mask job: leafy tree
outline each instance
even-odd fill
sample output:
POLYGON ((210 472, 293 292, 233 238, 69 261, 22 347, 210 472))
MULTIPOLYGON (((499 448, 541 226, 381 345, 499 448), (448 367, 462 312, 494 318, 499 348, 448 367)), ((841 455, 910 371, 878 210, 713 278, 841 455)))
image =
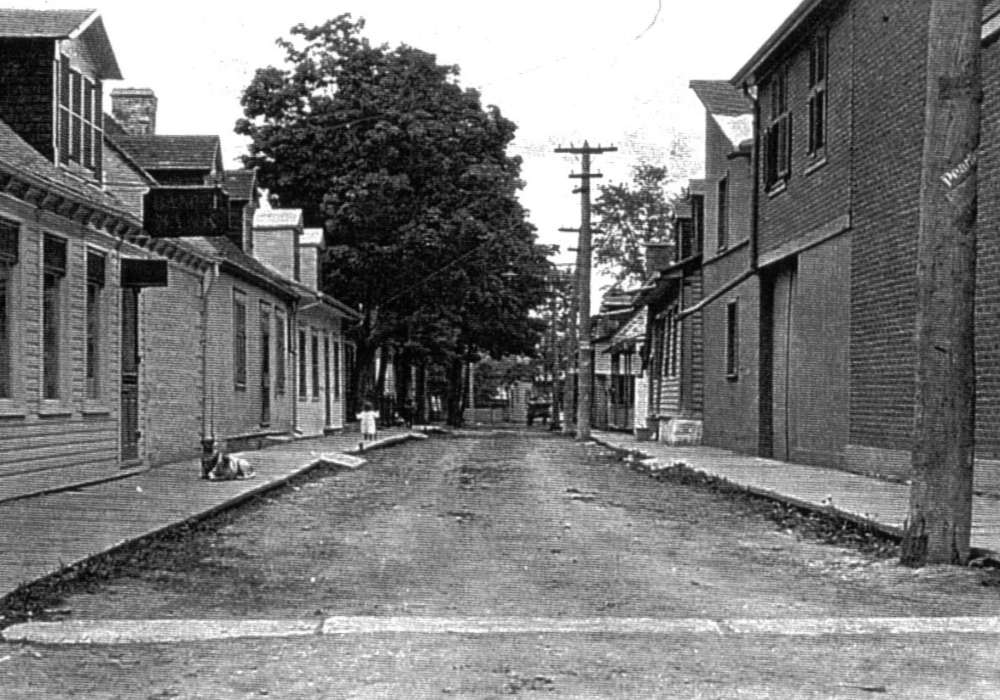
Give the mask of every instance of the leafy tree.
POLYGON ((494 106, 483 108, 477 91, 460 88, 458 67, 438 65, 433 55, 408 46, 373 46, 361 35, 365 22, 346 13, 312 29, 299 24, 279 44, 285 51, 288 68, 260 68, 241 98, 245 117, 237 122, 236 131, 252 139, 245 165, 257 168, 261 183, 280 196, 283 205, 303 208, 308 226, 322 224, 326 233, 325 290, 362 311, 362 319, 350 332, 357 348, 355 396, 381 394, 373 369, 377 349, 392 350, 405 362, 435 362, 452 369, 472 352, 501 354, 533 346, 539 332, 527 313, 544 298, 545 252, 515 195, 521 187, 520 160, 505 153, 517 127, 494 106))
POLYGON ((645 243, 670 241, 673 223, 673 203, 663 187, 667 184, 668 168, 643 164, 632 168, 632 182, 599 186, 599 195, 593 204, 592 211, 599 220, 599 230, 594 233, 595 264, 597 268, 613 277, 615 285, 626 287, 641 283, 645 275, 645 243))

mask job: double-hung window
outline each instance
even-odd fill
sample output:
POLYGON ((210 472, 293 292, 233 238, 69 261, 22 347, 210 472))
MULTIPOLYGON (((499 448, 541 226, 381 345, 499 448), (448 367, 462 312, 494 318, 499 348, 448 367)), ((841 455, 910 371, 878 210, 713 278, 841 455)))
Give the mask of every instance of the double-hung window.
POLYGON ((100 180, 103 155, 103 116, 102 89, 100 81, 93 81, 72 68, 69 56, 61 55, 59 61, 58 118, 58 145, 61 163, 73 161, 94 172, 95 176, 100 180))
POLYGON ((106 256, 90 250, 87 255, 86 321, 85 360, 86 399, 99 399, 101 394, 101 298, 105 283, 106 256))
POLYGON ((275 366, 275 391, 277 395, 283 395, 285 392, 286 378, 285 370, 286 356, 286 325, 284 316, 276 312, 275 315, 275 358, 274 362, 275 366))
POLYGON ((792 118, 788 105, 787 74, 784 69, 780 69, 772 76, 767 88, 770 99, 770 116, 768 126, 764 134, 764 184, 768 190, 783 184, 788 178, 791 170, 792 118))
POLYGON ((47 400, 56 400, 61 398, 61 384, 62 308, 62 289, 67 270, 67 244, 65 240, 52 236, 45 235, 43 242, 43 265, 42 320, 43 340, 42 356, 43 398, 47 400))
POLYGON ((300 329, 298 336, 298 349, 299 383, 298 392, 300 400, 305 400, 308 395, 307 380, 308 373, 307 356, 307 335, 305 329, 300 329))
POLYGON ((14 269, 18 262, 20 224, 0 218, 0 399, 14 399, 13 381, 14 377, 14 350, 12 343, 15 336, 12 327, 15 315, 14 305, 13 301, 16 297, 15 288, 14 269))
POLYGON ((821 157, 827 141, 826 134, 827 85, 828 67, 828 35, 826 31, 822 31, 813 37, 810 43, 809 68, 809 96, 808 103, 809 125, 808 154, 821 157))

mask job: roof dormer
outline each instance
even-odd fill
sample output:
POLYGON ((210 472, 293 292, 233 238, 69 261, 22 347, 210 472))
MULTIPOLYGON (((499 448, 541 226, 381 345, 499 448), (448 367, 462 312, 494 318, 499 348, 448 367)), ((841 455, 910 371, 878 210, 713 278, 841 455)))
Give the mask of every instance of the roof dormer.
POLYGON ((103 80, 121 78, 119 67, 99 14, 93 10, 32 10, 0 9, 0 116, 28 143, 47 158, 84 178, 100 181, 103 156, 103 80))

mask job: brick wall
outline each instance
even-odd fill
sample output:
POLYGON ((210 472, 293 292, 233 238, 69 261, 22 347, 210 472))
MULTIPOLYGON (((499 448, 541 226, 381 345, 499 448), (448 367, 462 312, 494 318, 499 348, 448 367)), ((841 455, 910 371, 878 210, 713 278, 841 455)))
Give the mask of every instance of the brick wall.
POLYGON ((142 358, 140 391, 143 399, 145 447, 150 465, 155 466, 198 456, 203 428, 203 373, 201 273, 189 267, 171 263, 169 270, 169 287, 144 289, 140 294, 141 312, 140 318, 142 358))
POLYGON ((264 229, 258 228, 253 231, 254 243, 254 257, 270 266, 288 278, 298 280, 300 271, 296 259, 296 250, 297 238, 300 234, 299 230, 291 228, 283 229, 264 229))
POLYGON ((300 275, 302 283, 313 289, 320 289, 320 281, 318 277, 319 269, 319 247, 315 245, 302 245, 299 250, 300 260, 300 275))
MULTIPOLYGON (((272 330, 273 326, 273 308, 285 309, 285 304, 272 295, 222 273, 213 284, 209 293, 208 313, 209 341, 207 351, 209 394, 214 397, 216 434, 223 438, 261 432, 260 390, 260 301, 266 302, 272 310, 272 330), (233 289, 239 289, 246 294, 247 362, 247 375, 245 388, 237 388, 234 379, 233 289)), ((295 385, 293 357, 295 338, 287 343, 286 362, 286 390, 283 396, 276 395, 274 385, 274 368, 277 360, 274 356, 274 337, 272 332, 271 342, 272 362, 271 417, 269 431, 286 432, 291 430, 292 402, 295 385)))
MULTIPOLYGON (((828 78, 827 145, 821 155, 809 155, 808 148, 809 51, 807 43, 786 59, 787 73, 787 101, 792 121, 791 173, 783 191, 766 192, 762 177, 760 197, 759 244, 762 253, 772 250, 824 225, 849 211, 851 103, 851 78, 852 38, 850 16, 846 10, 841 10, 824 25, 829 27, 829 74, 828 78)), ((766 130, 771 120, 771 90, 765 76, 759 96, 761 107, 761 128, 766 130)))
POLYGON ((922 151, 927 5, 906 0, 880 1, 854 2, 855 50, 855 133, 853 189, 854 232, 851 259, 851 342, 850 443, 889 449, 909 449, 913 421, 916 234, 918 226, 919 177, 922 151))
MULTIPOLYGON (((1000 458, 1000 281, 996 273, 1000 266, 1000 206, 995 195, 1000 187, 1000 43, 992 43, 982 53, 985 100, 982 106, 981 128, 981 150, 979 172, 979 209, 977 262, 978 268, 976 293, 977 411, 976 457, 1000 458)), ((995 471, 997 464, 990 467, 995 471)))
MULTIPOLYGON (((758 445, 758 412, 757 408, 759 355, 758 346, 759 281, 753 277, 705 307, 702 312, 704 333, 704 385, 703 444, 737 451, 748 454, 756 454, 758 445), (727 304, 734 299, 739 301, 739 332, 738 377, 734 381, 727 377, 726 358, 727 304)), ((722 287, 746 271, 749 266, 748 248, 744 247, 707 264, 704 269, 705 294, 722 287)))

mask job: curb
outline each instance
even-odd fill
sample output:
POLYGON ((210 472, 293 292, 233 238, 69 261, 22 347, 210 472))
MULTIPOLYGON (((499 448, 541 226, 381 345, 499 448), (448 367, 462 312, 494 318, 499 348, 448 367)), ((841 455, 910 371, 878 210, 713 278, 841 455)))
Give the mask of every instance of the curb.
POLYGON ((76 482, 67 483, 5 497, 0 495, 0 504, 74 490, 125 479, 146 473, 152 469, 146 465, 142 467, 122 469, 113 474, 87 479, 76 482))
MULTIPOLYGON (((286 474, 269 481, 264 481, 209 508, 184 518, 129 536, 110 547, 94 552, 69 562, 61 561, 59 568, 37 577, 23 581, 15 588, 0 595, 0 605, 25 588, 53 578, 72 573, 90 560, 115 553, 136 542, 188 525, 195 524, 243 503, 254 497, 283 486, 293 479, 332 462, 323 454, 312 457, 308 462, 286 474)), ((378 442, 377 448, 383 448, 413 439, 426 439, 426 436, 404 434, 391 436, 378 442)))
MULTIPOLYGON (((729 487, 776 502, 790 505, 808 511, 847 521, 873 530, 900 541, 903 539, 905 532, 902 528, 875 520, 869 517, 839 508, 834 505, 827 505, 806 500, 754 485, 741 483, 724 476, 686 464, 672 468, 694 474, 710 477, 729 487)), ((633 449, 598 438, 592 438, 593 442, 622 455, 633 455, 651 460, 654 456, 640 449, 633 449)), ((1000 565, 1000 552, 978 547, 971 547, 970 560, 984 560, 995 565, 1000 565)))

